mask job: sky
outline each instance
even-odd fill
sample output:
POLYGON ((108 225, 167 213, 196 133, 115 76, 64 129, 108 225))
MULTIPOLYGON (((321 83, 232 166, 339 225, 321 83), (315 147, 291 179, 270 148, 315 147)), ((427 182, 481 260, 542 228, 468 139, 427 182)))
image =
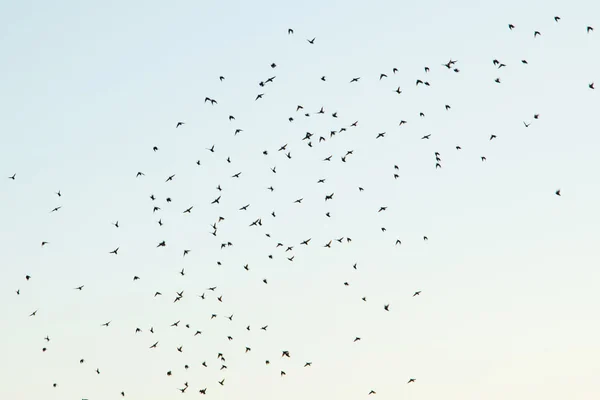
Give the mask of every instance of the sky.
POLYGON ((65 0, 56 4, 24 1, 0 4, 0 187, 1 249, 0 397, 10 399, 119 399, 174 399, 187 381, 189 397, 206 387, 209 398, 438 399, 587 399, 600 395, 598 309, 600 196, 597 174, 599 92, 587 86, 600 80, 600 5, 587 1, 505 1, 501 5, 471 0, 415 2, 379 1, 232 2, 186 1, 81 2, 65 0), (441 65, 455 59, 458 74, 441 65), (314 134, 311 148, 303 138, 307 132, 314 134), (274 81, 261 87, 257 84, 274 75, 274 81), (210 234, 219 217, 217 237, 210 234), (442 169, 435 168, 437 151, 442 169), (259 218, 263 226, 248 226, 259 218), (418 78, 431 85, 414 85, 418 78))

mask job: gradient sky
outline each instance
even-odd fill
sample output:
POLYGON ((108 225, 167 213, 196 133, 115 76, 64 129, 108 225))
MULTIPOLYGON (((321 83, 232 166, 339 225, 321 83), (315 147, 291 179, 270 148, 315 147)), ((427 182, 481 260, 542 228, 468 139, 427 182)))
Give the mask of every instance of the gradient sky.
POLYGON ((600 4, 588 1, 425 2, 329 2, 105 1, 97 3, 64 0, 57 3, 23 1, 0 5, 0 175, 2 277, 0 281, 0 399, 117 399, 124 390, 128 399, 173 399, 187 380, 191 398, 206 386, 209 398, 366 399, 371 388, 377 399, 588 399, 600 396, 600 323, 598 317, 600 190, 597 161, 599 92, 587 88, 595 80, 600 90, 600 4), (359 125, 329 139, 329 132, 356 121, 359 125), (351 236, 352 242, 324 248, 325 242, 351 236), (220 372, 216 352, 225 353, 228 369, 220 372), (315 134, 312 149, 301 140, 307 131, 315 134), (209 225, 223 216, 216 239, 209 225), (440 65, 458 59, 456 74, 440 65), (443 168, 435 170, 435 151, 441 154, 443 168), (182 301, 173 304, 174 292, 186 290, 182 301), (261 89, 257 83, 271 76, 277 79, 261 89), (292 160, 276 149, 287 143, 292 160), (431 82, 431 87, 414 86, 418 78, 431 82), (276 242, 295 247, 286 255, 276 242), (494 58, 508 65, 499 70, 491 63, 494 58), (179 319, 192 328, 168 326, 179 319), (217 99, 218 106, 203 103, 206 96, 217 99), (344 164, 339 159, 349 150, 355 150, 344 164), (294 112, 300 103, 311 116, 294 112), (281 359, 281 350, 291 351, 291 359, 281 359), (247 226, 262 217, 263 227, 247 226), (322 197, 333 192, 334 199, 326 204, 322 197), (220 205, 209 203, 221 193, 220 205), (107 253, 120 246, 118 257, 107 253), (589 24, 599 32, 585 33, 589 24), (310 236, 310 246, 298 245, 310 236))

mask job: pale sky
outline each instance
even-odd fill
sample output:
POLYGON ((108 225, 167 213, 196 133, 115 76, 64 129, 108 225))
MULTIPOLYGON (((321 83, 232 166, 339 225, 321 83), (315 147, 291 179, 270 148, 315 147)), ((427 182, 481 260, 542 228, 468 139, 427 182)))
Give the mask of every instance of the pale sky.
POLYGON ((0 5, 0 179, 2 277, 0 281, 0 399, 122 399, 174 399, 187 381, 188 397, 207 387, 207 398, 316 399, 588 399, 600 396, 600 324, 598 317, 600 190, 597 165, 599 92, 588 87, 594 80, 600 88, 600 5, 591 1, 413 2, 140 1, 64 2, 19 1, 0 5), (452 59, 458 74, 441 65, 452 59), (436 169, 435 151, 440 153, 442 169, 436 169), (210 227, 221 217, 216 238, 210 227), (204 102, 205 96, 219 101, 213 106, 204 102), (259 217, 263 226, 248 227, 259 217), (507 65, 498 70, 492 59, 507 65), (305 132, 314 134, 308 147, 305 132), (274 75, 273 83, 257 84, 274 75), (418 78, 431 85, 414 85, 418 78))

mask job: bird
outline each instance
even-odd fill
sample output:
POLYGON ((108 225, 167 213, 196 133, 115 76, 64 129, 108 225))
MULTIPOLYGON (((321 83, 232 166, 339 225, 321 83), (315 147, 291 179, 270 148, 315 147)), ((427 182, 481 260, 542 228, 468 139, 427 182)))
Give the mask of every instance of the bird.
POLYGON ((559 189, 555 191, 555 193, 557 196, 561 196, 561 190, 559 189))
POLYGON ((310 44, 314 44, 315 43, 315 39, 317 38, 312 38, 314 39, 309 39, 311 40, 307 39, 307 40, 310 44))

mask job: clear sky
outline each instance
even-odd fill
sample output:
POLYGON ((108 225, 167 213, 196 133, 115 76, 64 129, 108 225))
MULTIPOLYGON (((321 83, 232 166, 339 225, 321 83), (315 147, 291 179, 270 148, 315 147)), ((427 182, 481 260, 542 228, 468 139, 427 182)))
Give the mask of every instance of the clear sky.
POLYGON ((2 275, 0 282, 0 399, 121 399, 174 399, 187 381, 191 398, 205 387, 209 398, 315 399, 588 399, 600 396, 600 323, 598 317, 600 190, 597 165, 599 92, 587 86, 595 80, 600 90, 600 5, 592 1, 459 1, 397 2, 166 1, 38 2, 24 0, 0 5, 0 200, 2 275), (452 58, 458 73, 441 65, 452 58), (312 148, 302 137, 312 132, 312 148), (210 233, 219 216, 217 237, 210 233), (248 226, 258 218, 263 226, 248 226))

